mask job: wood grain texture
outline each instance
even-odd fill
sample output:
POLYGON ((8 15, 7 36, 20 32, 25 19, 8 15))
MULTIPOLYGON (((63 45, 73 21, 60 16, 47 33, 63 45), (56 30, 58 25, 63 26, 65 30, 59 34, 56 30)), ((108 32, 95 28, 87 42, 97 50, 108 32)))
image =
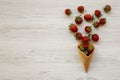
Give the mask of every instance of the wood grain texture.
MULTIPOLYGON (((118 0, 77 0, 49 0, 51 1, 45 0, 0 0, 0 80, 119 80, 120 78, 120 51, 119 47, 120 43, 120 1, 118 0), (99 9, 102 10, 102 9, 105 4, 109 4, 112 6, 113 10, 108 14, 104 14, 103 17, 107 17, 107 19, 108 23, 104 26, 98 29, 99 30, 94 30, 93 33, 98 33, 100 36, 100 42, 99 42, 95 44, 96 48, 95 50, 95 54, 90 65, 89 72, 86 74, 84 71, 83 66, 78 53, 77 50, 77 45, 78 43, 71 34, 68 30, 68 26, 72 21, 73 23, 74 16, 79 15, 79 14, 76 9, 77 5, 82 5, 86 6, 86 13, 92 13, 95 9, 99 9), (72 16, 67 18, 64 14, 64 9, 66 8, 70 8, 73 12, 72 16)), ((82 25, 83 26, 89 23, 83 23, 80 28, 79 26, 81 33, 82 31, 85 35, 82 25)))

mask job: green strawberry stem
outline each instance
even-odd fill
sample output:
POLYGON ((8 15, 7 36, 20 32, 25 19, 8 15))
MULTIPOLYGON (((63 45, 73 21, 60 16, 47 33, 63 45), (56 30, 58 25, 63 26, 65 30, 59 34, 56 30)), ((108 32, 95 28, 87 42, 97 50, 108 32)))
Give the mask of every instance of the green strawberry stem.
POLYGON ((88 34, 89 40, 91 38, 92 34, 88 34))

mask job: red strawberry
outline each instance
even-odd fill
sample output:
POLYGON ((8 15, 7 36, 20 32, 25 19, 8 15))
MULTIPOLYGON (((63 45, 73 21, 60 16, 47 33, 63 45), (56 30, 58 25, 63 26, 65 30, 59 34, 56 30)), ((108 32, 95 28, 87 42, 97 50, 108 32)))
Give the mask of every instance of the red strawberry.
POLYGON ((78 29, 76 25, 75 24, 71 24, 70 26, 69 24, 69 30, 75 33, 76 31, 77 33, 78 29))
POLYGON ((82 39, 82 34, 79 32, 78 31, 75 35, 76 40, 78 40, 82 39))
POLYGON ((85 16, 84 14, 84 19, 87 21, 92 21, 93 20, 93 16, 89 15, 91 14, 86 14, 85 16))
POLYGON ((101 15, 101 11, 99 10, 95 10, 94 15, 95 13, 95 16, 99 18, 101 15))
POLYGON ((83 35, 82 40, 84 43, 89 41, 89 37, 88 36, 84 36, 83 35))
POLYGON ((88 56, 93 52, 94 48, 92 45, 89 45, 87 49, 88 53, 87 56, 88 56))
POLYGON ((86 50, 88 48, 88 44, 84 44, 84 49, 86 50))
POLYGON ((66 15, 70 15, 71 14, 71 10, 69 9, 65 9, 65 13, 66 15))
POLYGON ((77 10, 82 13, 84 12, 84 6, 78 6, 77 10))
POLYGON ((94 23, 93 21, 93 26, 96 28, 100 27, 99 26, 99 22, 95 21, 94 23))
POLYGON ((85 32, 90 33, 92 31, 91 26, 86 26, 85 28, 85 32))
POLYGON ((99 24, 102 25, 106 24, 106 18, 102 18, 99 20, 99 24))
POLYGON ((95 35, 92 35, 92 40, 96 42, 99 40, 99 36, 97 34, 93 34, 95 35))
POLYGON ((106 12, 110 12, 111 10, 111 6, 109 5, 105 5, 104 10, 106 12))
POLYGON ((80 24, 84 21, 83 20, 81 16, 77 16, 75 19, 75 23, 79 25, 80 24))

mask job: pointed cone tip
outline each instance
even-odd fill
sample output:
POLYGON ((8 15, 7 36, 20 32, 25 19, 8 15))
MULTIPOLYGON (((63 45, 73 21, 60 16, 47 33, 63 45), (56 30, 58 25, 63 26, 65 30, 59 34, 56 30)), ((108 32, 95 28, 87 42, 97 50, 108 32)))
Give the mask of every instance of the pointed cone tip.
POLYGON ((88 69, 85 69, 86 74, 88 71, 88 69))

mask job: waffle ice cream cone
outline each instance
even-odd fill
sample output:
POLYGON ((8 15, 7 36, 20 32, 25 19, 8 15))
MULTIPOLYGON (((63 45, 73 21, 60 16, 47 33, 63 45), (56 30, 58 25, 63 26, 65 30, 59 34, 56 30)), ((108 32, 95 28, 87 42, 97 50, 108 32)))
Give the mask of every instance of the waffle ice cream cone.
MULTIPOLYGON (((93 55, 93 52, 88 56, 82 51, 78 48, 78 53, 79 51, 80 57, 81 58, 86 74, 88 71, 89 65, 93 55)), ((94 47, 91 43, 90 45, 92 45, 94 47)))

